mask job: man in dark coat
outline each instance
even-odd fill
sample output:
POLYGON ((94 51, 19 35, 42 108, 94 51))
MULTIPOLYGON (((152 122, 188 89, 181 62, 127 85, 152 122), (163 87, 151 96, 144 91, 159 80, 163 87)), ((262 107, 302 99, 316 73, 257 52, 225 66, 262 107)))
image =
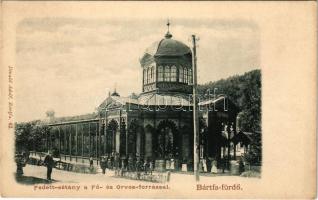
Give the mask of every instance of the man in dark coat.
POLYGON ((93 157, 91 155, 89 159, 90 167, 91 169, 93 166, 93 157))
POLYGON ((239 162, 239 170, 240 174, 244 172, 245 171, 244 167, 245 169, 244 164, 242 157, 240 157, 239 162))
POLYGON ((44 160, 44 164, 47 166, 47 180, 51 180, 51 178, 52 168, 53 168, 55 164, 52 156, 50 153, 50 151, 46 156, 44 160))
POLYGON ((17 176, 22 176, 23 174, 23 167, 25 166, 25 162, 24 157, 22 154, 19 153, 15 155, 15 159, 17 166, 17 173, 16 171, 17 176))
POLYGON ((102 169, 102 173, 105 174, 106 169, 107 165, 106 157, 104 156, 103 155, 100 163, 100 165, 102 169))

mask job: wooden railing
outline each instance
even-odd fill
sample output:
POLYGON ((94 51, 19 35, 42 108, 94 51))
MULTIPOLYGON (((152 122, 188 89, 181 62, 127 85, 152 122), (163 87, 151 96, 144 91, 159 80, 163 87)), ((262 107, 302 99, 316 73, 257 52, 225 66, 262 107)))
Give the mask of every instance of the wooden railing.
MULTIPOLYGON (((54 158, 54 160, 58 160, 71 163, 77 163, 88 164, 89 166, 89 157, 83 156, 76 156, 72 155, 60 154, 61 155, 57 158, 54 158)), ((39 158, 40 160, 44 160, 44 159, 47 154, 47 152, 42 152, 30 151, 30 156, 39 158)), ((99 165, 99 161, 96 157, 94 158, 93 159, 93 165, 99 165)))

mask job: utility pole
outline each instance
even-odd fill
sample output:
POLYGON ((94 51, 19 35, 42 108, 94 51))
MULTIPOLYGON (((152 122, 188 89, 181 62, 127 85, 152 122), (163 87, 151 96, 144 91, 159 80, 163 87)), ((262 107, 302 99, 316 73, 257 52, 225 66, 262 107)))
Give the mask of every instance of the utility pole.
POLYGON ((197 97, 197 66, 196 47, 196 36, 194 35, 192 35, 193 50, 192 55, 193 76, 193 118, 194 124, 193 122, 194 132, 194 141, 193 150, 194 156, 193 154, 194 160, 194 170, 195 180, 198 181, 199 181, 199 135, 199 125, 198 116, 197 97))

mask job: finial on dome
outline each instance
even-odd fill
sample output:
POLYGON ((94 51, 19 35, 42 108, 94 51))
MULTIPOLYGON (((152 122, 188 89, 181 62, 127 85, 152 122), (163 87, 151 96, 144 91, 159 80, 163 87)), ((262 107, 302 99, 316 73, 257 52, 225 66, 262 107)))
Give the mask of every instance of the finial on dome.
POLYGON ((172 38, 172 35, 169 31, 170 26, 170 22, 168 18, 167 23, 168 24, 166 24, 168 28, 166 35, 165 33, 165 38, 169 39, 172 38))

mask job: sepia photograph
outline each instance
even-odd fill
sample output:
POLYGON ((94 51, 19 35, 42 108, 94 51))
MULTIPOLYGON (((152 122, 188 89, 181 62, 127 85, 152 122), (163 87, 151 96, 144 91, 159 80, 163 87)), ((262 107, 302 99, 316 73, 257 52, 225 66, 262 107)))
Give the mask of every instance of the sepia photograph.
POLYGON ((3 47, 2 60, 4 102, 1 144, 1 194, 8 197, 92 197, 115 198, 306 198, 314 196, 316 166, 314 157, 315 153, 316 86, 315 67, 316 61, 314 41, 316 37, 314 25, 317 17, 312 10, 317 6, 312 2, 98 2, 8 2, 3 3, 3 47))
POLYGON ((17 78, 21 79, 32 74, 37 76, 26 83, 22 81, 17 84, 17 121, 15 125, 16 146, 17 182, 24 183, 82 181, 82 173, 91 174, 85 178, 95 179, 97 176, 111 182, 113 178, 123 178, 141 181, 166 182, 177 176, 188 176, 192 174, 206 178, 217 176, 236 176, 261 178, 261 71, 259 67, 259 30, 257 24, 244 20, 208 20, 174 19, 138 20, 95 20, 64 18, 31 18, 21 21, 17 28, 17 78), (46 170, 48 176, 42 176, 46 170), (30 94, 31 87, 35 91, 30 94))

